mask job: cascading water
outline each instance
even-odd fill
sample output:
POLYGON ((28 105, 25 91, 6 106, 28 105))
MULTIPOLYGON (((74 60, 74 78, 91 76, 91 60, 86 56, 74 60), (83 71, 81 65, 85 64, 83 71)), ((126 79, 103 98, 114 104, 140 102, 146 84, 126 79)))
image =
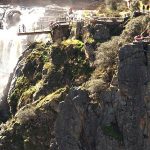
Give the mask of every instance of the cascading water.
POLYGON ((3 87, 6 85, 9 75, 12 71, 16 63, 18 58, 21 54, 23 50, 23 48, 21 44, 22 43, 20 39, 18 38, 14 32, 14 28, 12 28, 8 30, 1 30, 0 33, 0 80, 0 93, 2 93, 3 87))
POLYGON ((30 35, 18 36, 17 33, 18 31, 22 32, 22 30, 26 30, 26 32, 28 32, 43 29, 48 27, 49 22, 53 20, 59 15, 63 13, 61 12, 65 13, 65 9, 64 9, 60 7, 56 6, 51 5, 53 6, 48 6, 43 8, 41 7, 28 8, 22 7, 15 7, 15 8, 12 6, 5 11, 5 15, 3 19, 4 23, 4 29, 0 29, 0 97, 2 96, 2 92, 8 81, 8 79, 10 74, 13 70, 17 62, 19 57, 21 54, 26 48, 29 42, 39 41, 43 41, 47 42, 50 38, 49 35, 44 34, 38 35, 30 35), (23 29, 23 25, 24 27, 26 29, 23 29))

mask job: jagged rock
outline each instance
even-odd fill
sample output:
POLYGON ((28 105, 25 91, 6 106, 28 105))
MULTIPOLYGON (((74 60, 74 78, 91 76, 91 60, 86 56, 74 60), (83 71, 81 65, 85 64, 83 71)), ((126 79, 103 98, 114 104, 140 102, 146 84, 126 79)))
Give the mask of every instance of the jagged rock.
POLYGON ((66 39, 70 36, 70 31, 71 33, 69 26, 69 24, 67 23, 63 24, 59 24, 58 22, 58 25, 54 27, 51 33, 51 35, 53 42, 59 42, 66 39))
POLYGON ((81 40, 82 38, 83 32, 84 22, 78 22, 77 21, 76 26, 75 38, 81 40))
POLYGON ((89 101, 88 93, 86 91, 82 91, 79 89, 74 89, 73 91, 72 89, 66 98, 65 101, 61 102, 59 108, 60 106, 60 111, 57 118, 55 128, 56 139, 60 150, 80 150, 81 148, 81 144, 80 137, 83 127, 86 111, 89 101))
POLYGON ((94 32, 93 30, 94 34, 93 32, 93 38, 96 40, 105 41, 109 39, 110 37, 110 33, 108 28, 104 25, 100 24, 96 24, 94 27, 94 32))
POLYGON ((96 23, 98 24, 92 24, 88 25, 83 28, 84 35, 84 39, 86 39, 87 35, 89 37, 91 37, 95 40, 101 42, 103 42, 109 39, 110 39, 111 35, 110 34, 109 28, 107 28, 107 26, 102 24, 96 23))
POLYGON ((121 97, 124 102, 124 104, 122 104, 122 108, 123 114, 120 114, 118 119, 122 118, 122 125, 124 141, 125 146, 127 150, 134 150, 132 149, 141 150, 148 150, 149 137, 148 136, 150 132, 148 129, 149 124, 148 121, 149 119, 146 114, 147 111, 146 106, 147 105, 144 99, 146 93, 147 85, 147 81, 149 81, 149 73, 148 56, 150 49, 147 42, 147 47, 145 45, 146 43, 136 43, 134 44, 129 44, 120 49, 119 56, 120 62, 119 67, 119 71, 118 75, 119 79, 119 85, 120 89, 121 97), (144 133, 145 129, 148 132, 144 133))
POLYGON ((27 105, 17 112, 17 114, 8 122, 5 125, 1 126, 0 135, 0 149, 3 150, 13 150, 11 149, 18 150, 30 150, 34 149, 39 150, 49 150, 52 145, 51 143, 50 145, 50 141, 52 141, 54 136, 54 127, 55 119, 57 118, 57 114, 55 110, 56 106, 57 105, 63 100, 66 94, 66 88, 64 88, 56 91, 40 101, 33 104, 31 104, 27 105))
POLYGON ((85 53, 87 58, 92 62, 94 62, 94 54, 95 46, 94 48, 93 44, 85 43, 85 53))
MULTIPOLYGON (((54 45, 38 43, 33 43, 20 59, 15 70, 15 74, 13 78, 9 93, 9 104, 14 110, 12 117, 8 120, 6 124, 0 126, 0 149, 3 150, 64 150, 125 150, 149 150, 150 144, 149 136, 150 132, 149 118, 150 114, 150 102, 149 98, 150 90, 149 78, 150 50, 150 45, 145 43, 140 43, 128 44, 122 47, 119 52, 119 65, 117 60, 121 37, 122 44, 128 42, 123 39, 123 35, 102 44, 98 52, 100 55, 96 59, 99 61, 94 72, 91 69, 83 51, 83 45, 89 42, 93 41, 94 28, 90 28, 90 34, 83 35, 83 41, 69 39, 54 45), (92 39, 84 38, 84 36, 92 39)), ((131 34, 133 39, 134 31, 128 33, 127 29, 126 38, 131 34)), ((95 27, 97 31, 102 27, 95 27)))

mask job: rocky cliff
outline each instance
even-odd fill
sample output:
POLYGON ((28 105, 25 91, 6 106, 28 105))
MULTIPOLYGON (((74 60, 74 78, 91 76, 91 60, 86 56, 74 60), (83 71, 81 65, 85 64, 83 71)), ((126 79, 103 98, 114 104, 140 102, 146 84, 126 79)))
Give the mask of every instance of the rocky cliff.
POLYGON ((150 44, 146 42, 147 43, 137 43, 125 45, 124 47, 120 49, 119 56, 120 61, 118 77, 119 77, 119 84, 121 96, 121 100, 120 102, 121 108, 121 112, 118 114, 122 113, 122 119, 120 123, 122 124, 122 129, 124 136, 124 141, 129 150, 137 149, 138 150, 144 149, 148 150, 150 146, 149 135, 150 131, 149 118, 149 91, 149 58, 150 44))
POLYGON ((130 21, 120 35, 114 36, 108 27, 102 24, 85 24, 83 29, 83 25, 78 23, 75 28, 73 27, 69 38, 55 43, 32 43, 23 54, 20 58, 8 85, 4 99, 6 109, 4 111, 4 105, 0 106, 1 123, 7 120, 7 123, 2 123, 0 127, 0 149, 3 150, 83 150, 148 150, 150 149, 149 100, 149 79, 150 43, 131 43, 134 36, 140 33, 148 24, 150 20, 149 16, 141 16, 130 21))

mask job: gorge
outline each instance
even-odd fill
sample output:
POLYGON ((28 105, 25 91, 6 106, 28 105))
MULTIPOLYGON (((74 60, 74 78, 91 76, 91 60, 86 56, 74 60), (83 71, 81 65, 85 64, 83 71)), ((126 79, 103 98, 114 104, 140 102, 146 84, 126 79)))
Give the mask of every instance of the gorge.
POLYGON ((73 10, 73 15, 68 15, 69 8, 56 5, 50 5, 43 7, 31 7, 13 6, 8 12, 14 10, 20 11, 19 15, 12 15, 12 13, 6 13, 11 15, 13 22, 4 20, 4 29, 0 31, 0 87, 2 93, 0 107, 0 150, 100 150, 150 150, 150 106, 149 93, 150 41, 135 41, 135 36, 139 35, 146 29, 150 30, 150 18, 149 14, 140 15, 126 20, 119 16, 112 17, 115 13, 106 12, 108 16, 103 16, 99 10, 73 10), (40 31, 49 30, 50 34, 30 35, 24 35, 30 31, 40 31), (17 33, 23 33, 23 36, 18 36, 17 33), (22 24, 26 27, 24 30, 22 24), (64 16, 68 16, 64 20, 64 16), (49 24, 53 26, 51 29, 49 24))

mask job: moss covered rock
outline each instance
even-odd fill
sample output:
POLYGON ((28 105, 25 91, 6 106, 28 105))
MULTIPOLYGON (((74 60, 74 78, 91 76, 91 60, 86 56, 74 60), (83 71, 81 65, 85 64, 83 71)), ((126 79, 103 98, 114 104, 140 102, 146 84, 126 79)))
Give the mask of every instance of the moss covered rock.
POLYGON ((37 100, 41 99, 61 87, 68 85, 70 86, 75 85, 81 85, 84 81, 88 79, 92 70, 87 59, 86 59, 84 51, 82 49, 84 44, 78 40, 67 40, 58 45, 51 45, 40 43, 34 43, 30 45, 28 49, 33 49, 29 53, 27 49, 26 55, 22 58, 18 64, 19 68, 19 74, 17 74, 17 69, 14 76, 15 80, 9 93, 9 103, 11 110, 12 114, 15 114, 17 110, 24 106, 37 100))
POLYGON ((11 149, 20 150, 35 150, 33 149, 40 150, 48 150, 50 146, 50 140, 54 137, 53 133, 54 127, 54 123, 56 118, 58 107, 59 102, 61 102, 64 98, 67 92, 67 88, 65 87, 60 89, 49 95, 40 101, 35 102, 34 104, 30 104, 26 106, 22 109, 18 111, 15 117, 7 122, 2 128, 0 134, 0 149, 3 150, 7 149, 8 150, 13 150, 11 149))

